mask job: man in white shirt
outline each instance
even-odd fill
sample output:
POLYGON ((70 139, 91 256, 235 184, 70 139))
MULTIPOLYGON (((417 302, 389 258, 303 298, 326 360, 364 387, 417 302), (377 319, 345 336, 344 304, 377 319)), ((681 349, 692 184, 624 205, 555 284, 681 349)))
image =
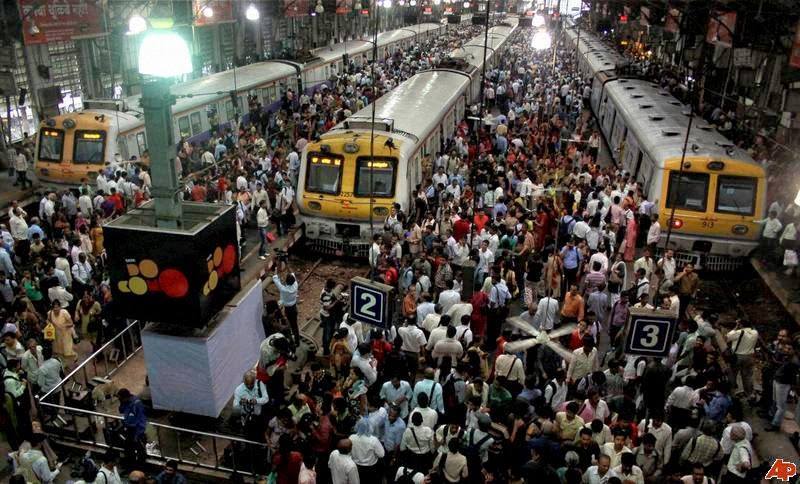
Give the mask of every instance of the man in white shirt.
POLYGON ((620 458, 621 464, 613 468, 613 470, 616 474, 624 483, 631 484, 644 484, 644 477, 642 469, 639 466, 635 465, 636 459, 633 453, 629 452, 622 454, 620 458))
POLYGON ((614 471, 610 469, 610 457, 604 454, 601 454, 597 461, 597 465, 590 466, 583 475, 583 484, 606 484, 611 477, 618 477, 614 471))
POLYGON ((359 478, 366 483, 373 483, 380 482, 380 477, 378 463, 385 455, 385 451, 383 446, 378 438, 370 433, 370 428, 369 421, 365 419, 360 419, 356 425, 356 434, 350 435, 349 439, 351 443, 351 457, 358 469, 359 478))
POLYGON ((767 262, 771 263, 775 262, 776 254, 776 250, 778 246, 778 240, 780 236, 783 225, 777 217, 777 211, 771 210, 769 213, 768 218, 759 220, 753 220, 753 222, 763 225, 760 242, 760 249, 762 262, 767 262))
POLYGON ((331 474, 332 484, 360 484, 358 469, 351 455, 352 443, 349 439, 341 439, 337 445, 337 449, 332 452, 328 460, 328 464, 331 474))
POLYGON ((377 362, 371 354, 371 349, 369 343, 359 343, 351 361, 351 367, 358 368, 364 376, 367 386, 371 386, 377 379, 377 362))
POLYGON ((464 350, 460 342, 455 338, 457 333, 456 327, 452 326, 447 326, 446 331, 446 337, 438 341, 434 346, 431 354, 432 358, 436 359, 437 364, 441 364, 442 358, 449 357, 451 362, 456 362, 460 360, 464 352, 464 350))
POLYGON ((647 239, 647 245, 650 249, 651 253, 655 253, 655 249, 660 239, 661 231, 658 214, 653 214, 651 217, 651 224, 648 230, 647 239))
POLYGON ((259 202, 256 214, 256 221, 259 234, 260 243, 259 250, 259 259, 265 260, 268 253, 269 241, 267 237, 269 226, 269 213, 267 204, 268 202, 262 199, 259 202))
POLYGON ((726 338, 729 347, 735 356, 730 368, 731 374, 731 381, 735 387, 738 383, 738 376, 741 375, 742 386, 745 394, 748 398, 753 399, 753 383, 754 353, 758 342, 759 334, 757 330, 752 327, 752 323, 747 318, 739 322, 735 329, 727 333, 726 338))
POLYGON ((409 413, 409 403, 413 396, 413 391, 410 385, 407 381, 401 379, 397 376, 393 376, 391 380, 384 383, 381 388, 379 396, 386 402, 387 407, 391 405, 399 407, 400 413, 400 418, 405 419, 409 413))
POLYGON ((453 280, 446 280, 445 285, 446 289, 439 294, 438 305, 440 306, 442 314, 447 314, 453 306, 461 301, 461 295, 453 289, 454 285, 453 280))
POLYGON ((416 413, 411 415, 409 426, 405 430, 401 440, 400 449, 401 452, 408 450, 417 462, 416 468, 429 469, 434 448, 433 437, 434 433, 432 429, 423 424, 423 417, 421 413, 416 413))
POLYGON ((558 300, 548 294, 538 302, 536 313, 533 319, 533 327, 538 330, 543 330, 548 331, 553 329, 554 325, 558 322, 560 313, 560 304, 558 300))
POLYGON ((489 271, 494 262, 494 254, 489 249, 489 241, 484 239, 481 243, 479 254, 479 260, 475 270, 475 274, 477 285, 482 285, 486 276, 489 274, 489 271))
POLYGON ((235 414, 260 416, 264 405, 268 403, 269 399, 266 387, 263 382, 257 380, 252 370, 244 374, 243 381, 234 391, 233 409, 235 414))
POLYGON ((651 418, 641 420, 638 426, 639 438, 648 433, 652 434, 656 439, 655 449, 661 457, 663 462, 667 463, 670 462, 672 449, 672 428, 664 422, 663 412, 653 412, 651 418))

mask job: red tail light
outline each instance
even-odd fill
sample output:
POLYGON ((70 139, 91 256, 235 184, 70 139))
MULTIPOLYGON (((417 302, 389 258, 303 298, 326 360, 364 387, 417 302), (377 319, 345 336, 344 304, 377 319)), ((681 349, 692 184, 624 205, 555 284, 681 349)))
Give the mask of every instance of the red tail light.
POLYGON ((683 227, 684 223, 681 219, 672 219, 672 223, 671 221, 672 227, 674 229, 679 229, 683 227))

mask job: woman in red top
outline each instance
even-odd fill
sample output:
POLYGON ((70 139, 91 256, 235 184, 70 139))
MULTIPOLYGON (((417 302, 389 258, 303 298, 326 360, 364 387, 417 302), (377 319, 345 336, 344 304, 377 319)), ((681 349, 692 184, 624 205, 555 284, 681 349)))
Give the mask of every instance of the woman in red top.
POLYGON ((491 290, 491 279, 487 279, 488 283, 488 289, 486 289, 486 284, 484 284, 482 290, 474 292, 470 301, 472 306, 471 323, 473 334, 481 336, 485 335, 487 320, 486 311, 489 304, 489 293, 491 290))
POLYGON ((276 484, 298 484, 300 469, 303 461, 302 454, 292 450, 292 437, 288 434, 282 434, 279 439, 279 448, 272 460, 273 469, 276 473, 276 484))
POLYGON ((589 332, 585 321, 580 321, 577 328, 571 333, 568 347, 571 350, 575 350, 583 347, 583 336, 590 333, 589 332))

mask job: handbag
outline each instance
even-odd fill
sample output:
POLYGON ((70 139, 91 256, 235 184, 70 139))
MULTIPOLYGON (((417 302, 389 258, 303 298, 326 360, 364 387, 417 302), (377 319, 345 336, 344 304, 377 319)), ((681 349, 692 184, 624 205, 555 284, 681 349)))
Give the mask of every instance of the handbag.
POLYGON ((54 341, 56 337, 56 328, 50 318, 49 313, 47 323, 43 331, 43 336, 45 341, 54 341))
POLYGON ((273 233, 272 232, 268 232, 267 231, 266 236, 267 241, 271 243, 277 240, 277 236, 273 233))
POLYGON ((784 253, 784 257, 783 262, 784 266, 793 267, 798 266, 798 253, 794 250, 786 250, 784 253))

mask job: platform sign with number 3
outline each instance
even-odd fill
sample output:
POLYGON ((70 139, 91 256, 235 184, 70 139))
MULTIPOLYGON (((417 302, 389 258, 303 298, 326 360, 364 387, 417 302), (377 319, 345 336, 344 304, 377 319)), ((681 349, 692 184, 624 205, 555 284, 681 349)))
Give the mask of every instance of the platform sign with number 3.
POLYGON ((359 277, 351 278, 350 297, 350 316, 362 323, 386 329, 390 328, 393 316, 394 302, 393 287, 359 277))
POLYGON ((664 357, 668 356, 673 337, 677 327, 677 319, 674 313, 667 311, 631 308, 627 329, 624 352, 633 355, 664 357))

